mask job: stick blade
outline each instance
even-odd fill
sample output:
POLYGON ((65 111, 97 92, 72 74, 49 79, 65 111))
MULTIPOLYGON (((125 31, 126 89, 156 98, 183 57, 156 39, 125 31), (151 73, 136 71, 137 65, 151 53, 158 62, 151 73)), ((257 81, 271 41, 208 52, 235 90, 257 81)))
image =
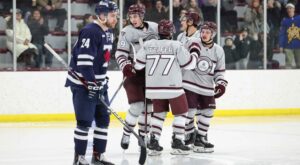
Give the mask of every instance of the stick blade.
POLYGON ((146 160, 147 154, 147 150, 145 146, 141 146, 141 150, 139 159, 139 163, 140 165, 144 165, 146 160))

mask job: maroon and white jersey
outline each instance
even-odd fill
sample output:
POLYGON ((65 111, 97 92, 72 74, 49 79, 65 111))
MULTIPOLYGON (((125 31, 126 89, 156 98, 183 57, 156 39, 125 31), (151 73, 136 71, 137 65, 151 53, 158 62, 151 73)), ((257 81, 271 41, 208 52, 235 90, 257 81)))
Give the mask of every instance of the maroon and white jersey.
POLYGON ((131 61, 135 59, 134 55, 140 48, 139 40, 141 39, 145 41, 155 38, 157 39, 158 37, 158 25, 157 23, 146 21, 148 22, 144 22, 144 27, 145 28, 141 29, 136 28, 131 25, 124 27, 120 33, 118 42, 117 46, 117 50, 115 54, 116 60, 122 70, 122 67, 125 63, 126 60, 130 59, 131 61))
POLYGON ((214 90, 216 82, 217 83, 223 83, 227 84, 227 82, 224 77, 225 73, 225 56, 224 51, 222 47, 215 43, 214 43, 212 47, 208 48, 209 47, 204 47, 202 43, 200 38, 193 38, 191 43, 196 42, 192 45, 195 45, 200 46, 200 54, 197 60, 196 68, 192 71, 187 70, 183 72, 183 85, 184 89, 186 89, 202 95, 209 96, 213 96, 215 95, 214 90))
POLYGON ((194 32, 191 36, 187 36, 187 33, 185 32, 180 33, 177 37, 177 40, 184 44, 186 44, 186 42, 187 42, 189 38, 193 37, 198 38, 200 38, 200 31, 198 30, 194 32))
POLYGON ((146 41, 143 46, 138 52, 137 55, 135 69, 140 70, 146 67, 146 97, 150 99, 169 99, 177 97, 183 94, 184 92, 182 84, 182 78, 181 69, 194 69, 196 64, 197 59, 197 55, 191 53, 186 49, 184 48, 183 44, 178 41, 170 40, 159 40, 151 39, 153 40, 146 41))

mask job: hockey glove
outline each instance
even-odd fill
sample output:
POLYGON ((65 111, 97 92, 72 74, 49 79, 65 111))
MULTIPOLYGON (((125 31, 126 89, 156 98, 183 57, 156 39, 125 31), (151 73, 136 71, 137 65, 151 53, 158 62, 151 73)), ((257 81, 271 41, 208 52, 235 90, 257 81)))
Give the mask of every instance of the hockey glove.
POLYGON ((91 81, 87 82, 88 96, 91 99, 96 99, 98 98, 100 93, 103 93, 103 87, 101 82, 89 82, 91 81))
POLYGON ((136 74, 134 67, 130 61, 126 61, 124 65, 123 66, 122 72, 123 72, 124 77, 129 77, 127 78, 135 76, 136 74))
POLYGON ((227 84, 228 83, 224 81, 220 81, 216 83, 215 92, 215 93, 214 97, 217 98, 221 97, 225 92, 227 84))

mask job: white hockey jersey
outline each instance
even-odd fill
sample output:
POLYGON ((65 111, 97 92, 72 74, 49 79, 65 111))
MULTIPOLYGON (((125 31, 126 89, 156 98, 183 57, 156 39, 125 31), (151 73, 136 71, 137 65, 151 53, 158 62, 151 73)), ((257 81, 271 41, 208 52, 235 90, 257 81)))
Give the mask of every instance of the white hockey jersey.
POLYGON ((144 21, 145 29, 138 29, 134 27, 131 25, 129 25, 122 29, 119 36, 119 40, 117 46, 117 50, 115 54, 116 60, 120 67, 121 68, 125 61, 130 60, 133 62, 134 58, 135 60, 134 54, 140 49, 140 45, 139 42, 140 38, 144 41, 146 41, 154 38, 158 39, 158 24, 153 22, 147 22, 149 21, 145 22, 144 21))
POLYGON ((200 38, 200 32, 198 29, 196 32, 195 30, 195 34, 194 32, 191 36, 187 36, 186 32, 184 32, 180 33, 177 37, 177 40, 184 44, 186 43, 188 39, 192 37, 199 38, 200 38))
POLYGON ((195 54, 191 53, 191 54, 184 48, 183 44, 178 41, 170 40, 159 40, 154 39, 145 42, 142 48, 138 51, 137 56, 135 68, 138 70, 142 69, 146 66, 146 97, 150 99, 168 99, 177 97, 183 94, 184 92, 182 84, 182 80, 181 69, 194 69, 196 65, 197 57, 195 54))
MULTIPOLYGON (((208 48, 209 47, 204 47, 200 39, 201 38, 193 38, 191 42, 195 42, 196 45, 200 46, 200 55, 198 58, 195 70, 191 71, 188 70, 183 72, 183 85, 184 89, 186 89, 202 95, 209 96, 213 96, 215 95, 214 90, 216 82, 217 83, 223 83, 227 84, 227 81, 225 79, 225 56, 224 51, 222 47, 215 43, 214 43, 212 47, 208 48)), ((186 47, 191 47, 187 45, 186 45, 186 47)))

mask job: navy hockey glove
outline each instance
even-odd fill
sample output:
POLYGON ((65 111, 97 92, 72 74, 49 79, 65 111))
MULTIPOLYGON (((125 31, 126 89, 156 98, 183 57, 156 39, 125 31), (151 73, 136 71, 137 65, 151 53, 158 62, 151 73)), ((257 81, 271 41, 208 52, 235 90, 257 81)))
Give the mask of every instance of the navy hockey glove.
POLYGON ((124 77, 129 77, 127 78, 135 76, 136 74, 134 67, 130 61, 126 61, 124 65, 122 70, 124 77))
POLYGON ((221 97, 225 92, 227 84, 228 83, 224 81, 220 81, 216 83, 215 92, 215 93, 214 97, 217 98, 221 97))
POLYGON ((88 96, 91 100, 92 99, 98 98, 100 93, 103 93, 103 87, 101 83, 102 82, 89 82, 91 81, 87 82, 88 96))

